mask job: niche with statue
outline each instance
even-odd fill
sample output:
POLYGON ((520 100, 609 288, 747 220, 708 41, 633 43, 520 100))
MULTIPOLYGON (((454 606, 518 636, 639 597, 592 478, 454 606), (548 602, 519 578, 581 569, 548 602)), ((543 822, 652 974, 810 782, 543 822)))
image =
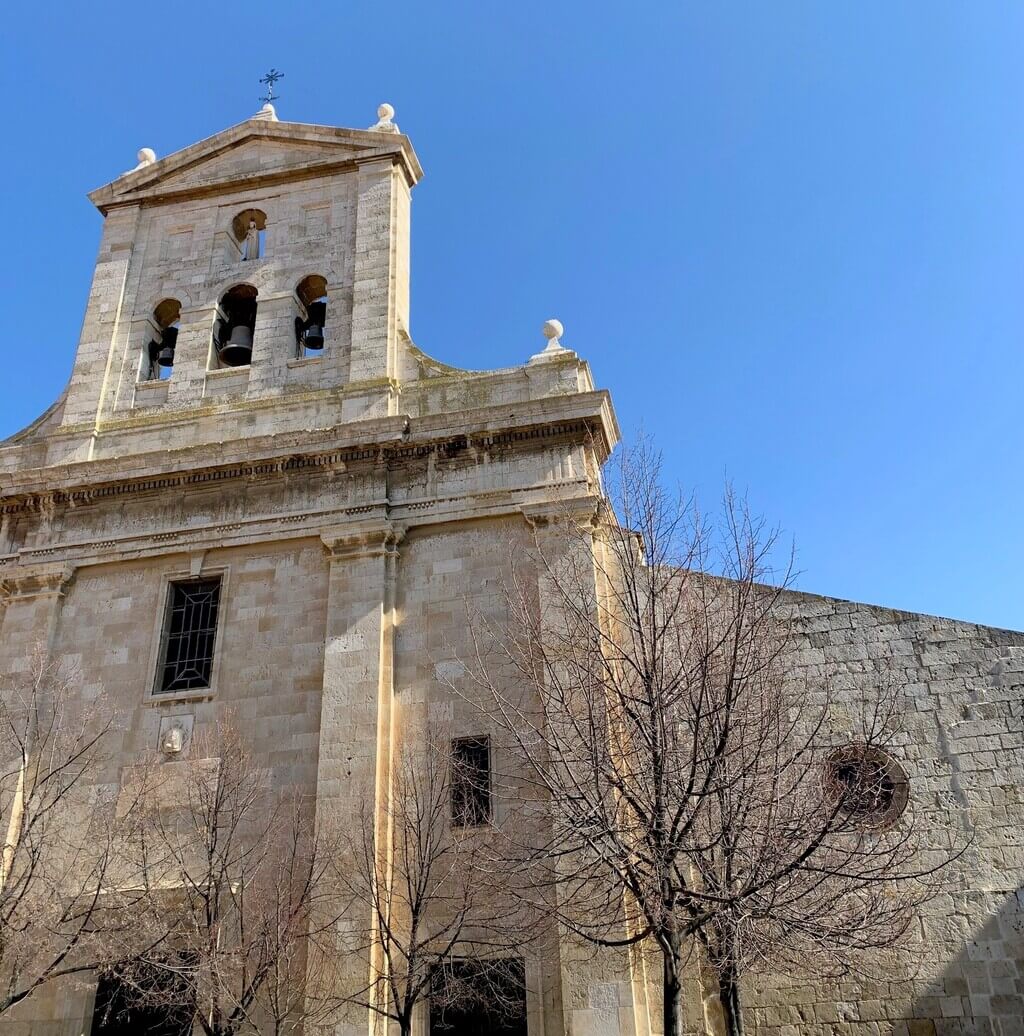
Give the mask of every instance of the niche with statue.
POLYGON ((263 258, 266 253, 266 234, 267 220, 266 213, 256 208, 249 208, 235 216, 232 222, 232 232, 239 251, 240 261, 252 261, 263 258))

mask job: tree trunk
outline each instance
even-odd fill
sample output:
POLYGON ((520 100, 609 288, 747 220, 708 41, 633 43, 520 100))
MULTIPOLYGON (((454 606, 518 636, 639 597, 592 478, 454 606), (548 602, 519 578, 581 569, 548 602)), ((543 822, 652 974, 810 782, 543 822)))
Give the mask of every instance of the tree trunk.
POLYGON ((735 966, 731 964, 725 964, 718 971, 718 979, 720 1000, 725 1024, 726 1036, 743 1036, 744 1032, 738 976, 735 966))
POLYGON ((681 986, 678 955, 674 959, 666 952, 663 956, 663 1028, 664 1036, 681 1036, 682 1028, 681 1008, 682 1004, 681 986))

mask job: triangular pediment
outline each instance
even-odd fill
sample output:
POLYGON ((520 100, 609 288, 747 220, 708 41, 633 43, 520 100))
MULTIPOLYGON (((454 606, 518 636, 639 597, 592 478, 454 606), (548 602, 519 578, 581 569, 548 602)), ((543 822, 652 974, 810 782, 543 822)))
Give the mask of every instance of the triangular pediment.
POLYGON ((90 194, 90 199, 103 211, 120 204, 192 193, 208 193, 249 185, 325 173, 346 165, 386 158, 401 163, 414 184, 422 172, 410 142, 404 135, 251 119, 149 165, 130 171, 90 194))
POLYGON ((260 139, 250 139, 179 171, 167 174, 156 181, 161 188, 202 187, 211 184, 259 174, 302 169, 312 164, 353 159, 366 149, 340 146, 332 147, 306 143, 260 139))

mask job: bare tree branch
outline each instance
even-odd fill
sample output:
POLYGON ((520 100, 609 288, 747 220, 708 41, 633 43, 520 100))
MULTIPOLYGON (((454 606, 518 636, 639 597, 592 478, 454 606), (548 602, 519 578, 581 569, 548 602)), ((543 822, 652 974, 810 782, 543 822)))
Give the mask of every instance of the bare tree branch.
POLYGON ((429 998, 434 1010, 458 1007, 479 999, 490 1008, 520 1009, 507 998, 509 953, 520 954, 531 937, 519 900, 506 893, 510 883, 500 881, 483 863, 494 859, 494 831, 487 826, 459 826, 459 777, 450 755, 450 741, 435 730, 416 738, 408 737, 397 757, 386 821, 392 832, 393 852, 386 860, 376 851, 373 806, 362 809, 357 836, 342 858, 338 870, 339 881, 349 905, 349 923, 341 937, 339 952, 359 963, 354 972, 361 977, 342 989, 342 1001, 367 1009, 397 1025, 402 1036, 411 1034, 415 1007, 429 998), (456 962, 472 961, 472 981, 465 967, 456 967, 456 962))
POLYGON ((130 818, 115 816, 114 800, 102 783, 103 749, 113 723, 113 714, 101 700, 85 702, 78 692, 75 672, 45 659, 40 651, 33 657, 25 679, 8 678, 0 691, 0 817, 5 826, 0 868, 0 1016, 50 982, 63 977, 87 973, 108 959, 112 943, 130 936, 124 910, 131 897, 119 894, 112 885, 130 818))
POLYGON ((531 555, 517 554, 505 592, 509 620, 501 625, 470 617, 476 655, 466 661, 475 685, 470 700, 499 725, 526 780, 550 806, 550 826, 542 838, 527 826, 508 836, 507 853, 530 866, 532 887, 570 932, 598 947, 636 943, 662 957, 665 1036, 680 1033, 681 966, 696 947, 715 977, 729 1034, 741 1034, 740 977, 747 969, 793 965, 837 972, 857 956, 897 941, 957 850, 928 859, 912 812, 897 816, 907 797, 895 758, 900 696, 880 671, 877 686, 862 688, 858 709, 837 710, 827 681, 812 686, 802 676, 786 611, 792 564, 773 567, 779 537, 729 491, 716 521, 701 513, 693 501, 663 488, 658 455, 644 441, 609 473, 610 506, 539 525, 531 555))
POLYGON ((139 923, 156 932, 166 925, 166 936, 117 965, 117 977, 130 991, 129 1002, 192 1014, 195 1025, 207 1036, 231 1036, 243 1032, 283 1034, 298 1031, 324 1008, 316 987, 317 969, 308 967, 317 936, 334 924, 338 916, 328 876, 335 847, 312 821, 312 803, 294 791, 272 789, 231 723, 223 720, 212 733, 194 738, 188 760, 152 764, 143 771, 144 818, 134 842, 134 865, 146 894, 139 923))

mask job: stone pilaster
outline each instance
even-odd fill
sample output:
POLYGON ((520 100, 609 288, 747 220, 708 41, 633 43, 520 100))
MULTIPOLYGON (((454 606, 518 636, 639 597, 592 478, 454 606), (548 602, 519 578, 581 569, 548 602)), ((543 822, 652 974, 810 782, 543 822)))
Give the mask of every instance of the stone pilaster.
POLYGON ((138 206, 131 206, 111 214, 104 224, 103 238, 96 264, 76 359, 69 386, 62 423, 69 425, 98 420, 108 393, 114 394, 121 376, 121 351, 117 346, 126 344, 132 315, 123 311, 140 210, 138 206))
POLYGON ((248 383, 250 391, 258 393, 274 391, 287 382, 287 364, 297 358, 297 344, 295 334, 295 318, 300 314, 294 292, 290 290, 273 293, 261 292, 258 301, 252 360, 248 383))
MULTIPOLYGON (((405 529, 383 521, 325 531, 322 537, 329 554, 330 573, 317 784, 318 811, 357 838, 367 809, 371 807, 375 852, 381 866, 389 859, 392 840, 387 807, 390 790, 394 732, 393 691, 395 604, 398 550, 405 529)), ((366 1033, 366 1014, 353 1008, 339 1018, 334 1030, 340 1036, 366 1033)), ((377 973, 384 964, 377 949, 370 961, 371 974, 377 973)), ((367 984, 369 974, 352 974, 353 988, 367 984)), ((356 916, 352 923, 364 930, 374 919, 356 916)), ((353 960, 352 967, 361 968, 363 964, 353 960)))
POLYGON ((211 357, 212 334, 216 313, 215 300, 205 299, 201 305, 183 306, 180 316, 180 322, 176 345, 174 369, 168 383, 167 400, 179 406, 187 406, 195 401, 203 398, 205 381, 211 357))
POLYGON ((64 562, 14 568, 9 572, 0 572, 0 671, 7 676, 29 672, 33 657, 51 658, 57 633, 61 604, 74 574, 74 568, 64 562))
POLYGON ((409 186, 401 170, 389 160, 360 165, 358 179, 350 380, 355 383, 395 377, 396 369, 397 330, 399 322, 408 323, 409 215, 409 186))
MULTIPOLYGON (((626 947, 594 951, 592 947, 581 945, 569 931, 560 928, 558 977, 548 975, 548 981, 558 981, 565 1032, 574 1036, 649 1036, 651 1029, 646 980, 642 955, 626 947)), ((568 522, 586 529, 592 525, 598 504, 597 498, 586 497, 573 500, 555 501, 523 508, 524 515, 534 530, 538 546, 547 563, 547 570, 538 570, 538 608, 552 627, 559 621, 561 595, 555 590, 560 571, 565 571, 567 579, 576 579, 581 572, 593 571, 593 604, 596 611, 604 590, 602 583, 605 564, 595 564, 595 552, 600 550, 599 538, 583 536, 566 528, 568 522)))

